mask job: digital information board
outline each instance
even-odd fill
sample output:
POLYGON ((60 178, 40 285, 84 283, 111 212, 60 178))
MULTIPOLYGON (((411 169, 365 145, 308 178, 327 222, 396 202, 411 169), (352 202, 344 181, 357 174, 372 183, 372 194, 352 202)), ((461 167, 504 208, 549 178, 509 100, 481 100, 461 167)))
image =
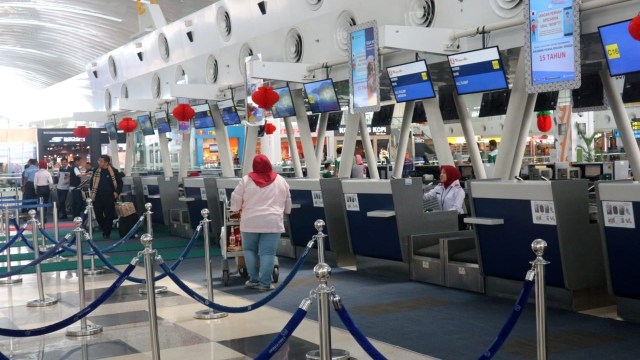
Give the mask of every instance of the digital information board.
POLYGON ((631 37, 628 30, 631 20, 624 21, 599 27, 599 31, 608 65, 611 76, 618 76, 636 72, 640 72, 640 42, 631 37))
POLYGON ((168 118, 167 113, 166 111, 158 111, 160 112, 155 112, 154 116, 156 120, 157 130, 158 128, 158 133, 166 133, 171 132, 171 130, 168 118))
POLYGON ((393 90, 396 102, 403 102, 436 97, 431 80, 425 59, 420 61, 394 66, 387 67, 387 72, 389 76, 393 90))
POLYGON ((545 92, 554 90, 577 89, 580 85, 580 36, 579 7, 578 0, 526 0, 524 8, 529 10, 526 15, 525 28, 526 38, 525 42, 526 62, 530 67, 526 74, 527 86, 527 92, 532 93, 545 92))
POLYGON ((449 62, 457 92, 460 95, 504 89, 509 88, 504 71, 498 47, 492 47, 484 49, 450 55, 448 57, 449 62))
POLYGON ((352 114, 376 111, 380 109, 379 77, 378 71, 379 67, 378 54, 377 25, 376 21, 370 21, 351 27, 350 31, 349 52, 351 59, 350 84, 350 110, 352 114))

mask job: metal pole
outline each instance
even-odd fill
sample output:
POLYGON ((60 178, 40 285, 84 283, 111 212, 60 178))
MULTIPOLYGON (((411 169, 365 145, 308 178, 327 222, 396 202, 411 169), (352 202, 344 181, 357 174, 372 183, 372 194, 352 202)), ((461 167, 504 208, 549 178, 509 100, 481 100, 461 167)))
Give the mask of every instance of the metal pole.
MULTIPOLYGON (((77 217, 73 219, 77 228, 74 229, 77 255, 77 271, 79 291, 79 310, 85 309, 84 265, 83 262, 82 238, 84 234, 86 234, 82 226, 82 217, 77 217)), ((73 326, 67 329, 66 334, 68 336, 72 336, 76 337, 93 335, 103 331, 102 326, 93 324, 88 326, 86 317, 83 317, 80 321, 80 326, 73 326)))
MULTIPOLYGON (((152 207, 152 203, 146 203, 145 206, 146 211, 145 214, 147 226, 147 234, 153 236, 152 216, 153 212, 151 211, 152 207)), ((168 290, 166 286, 155 286, 155 294, 166 293, 168 290)), ((137 291, 142 295, 147 294, 147 287, 142 287, 137 291)))
MULTIPOLYGON (((45 216, 44 211, 45 213, 45 208, 43 207, 41 207, 39 211, 40 221, 40 223, 43 227, 44 229, 45 221, 45 216)), ((38 202, 40 205, 44 205, 43 198, 41 197, 38 198, 38 202)), ((43 238, 43 244, 42 242, 43 249, 46 245, 44 242, 44 236, 43 238)))
MULTIPOLYGON (((11 238, 10 231, 11 224, 10 220, 12 211, 9 209, 9 205, 5 203, 4 217, 5 215, 5 228, 6 242, 9 242, 11 238)), ((18 283, 22 282, 22 278, 18 276, 19 277, 8 277, 0 279, 0 284, 4 284, 6 285, 18 283)), ((7 267, 6 265, 7 272, 11 272, 11 246, 6 251, 6 259, 7 267)), ((20 231, 16 228, 16 232, 20 231)))
MULTIPOLYGON (((211 221, 209 218, 209 210, 205 208, 200 211, 203 218, 200 224, 204 235, 205 265, 206 277, 208 293, 208 299, 212 302, 214 302, 214 298, 211 267, 210 254, 210 246, 209 225, 211 221)), ((214 309, 208 308, 208 309, 197 311, 194 317, 197 319, 219 319, 228 316, 228 313, 215 311, 214 309)))
POLYGON ((535 239, 531 245, 532 250, 536 255, 536 259, 531 262, 535 270, 535 292, 536 322, 537 344, 537 360, 547 360, 547 349, 546 342, 547 338, 546 325, 546 309, 545 286, 545 282, 544 265, 550 263, 542 258, 543 255, 548 243, 541 239, 535 239))
MULTIPOLYGON (((40 264, 36 264, 36 275, 39 298, 27 302, 27 307, 41 307, 55 305, 58 301, 58 300, 44 295, 44 288, 40 264)), ((34 250, 34 258, 38 259, 40 256, 38 240, 38 233, 39 223, 36 217, 36 211, 32 209, 28 212, 30 219, 32 235, 32 242, 34 250)))
POLYGON ((335 359, 350 359, 349 353, 344 350, 331 348, 331 332, 329 307, 330 303, 329 296, 333 290, 326 284, 331 274, 331 267, 324 262, 324 243, 325 235, 322 231, 325 224, 324 220, 319 219, 314 222, 314 226, 319 232, 314 236, 317 242, 318 252, 318 263, 314 268, 314 272, 320 283, 315 291, 318 301, 319 340, 319 350, 315 350, 311 351, 306 354, 306 359, 332 360, 335 359))
MULTIPOLYGON (((59 241, 59 227, 58 218, 57 201, 53 201, 52 204, 52 209, 53 209, 52 213, 54 225, 54 239, 57 241, 55 242, 59 241)), ((55 262, 59 262, 63 260, 65 258, 58 254, 54 258, 50 259, 55 262)))
POLYGON ((146 282, 146 289, 148 294, 147 298, 149 317, 151 341, 152 359, 155 360, 160 360, 160 352, 157 319, 155 296, 150 294, 154 291, 154 272, 153 263, 155 259, 156 252, 152 248, 153 235, 146 233, 141 236, 141 242, 145 248, 143 251, 145 268, 146 282))
MULTIPOLYGON (((86 201, 87 223, 88 225, 89 238, 93 240, 93 222, 95 213, 93 207, 91 198, 87 198, 86 201)), ((105 270, 103 269, 97 269, 95 266, 95 255, 90 255, 90 269, 84 269, 84 275, 93 276, 104 274, 105 270)))

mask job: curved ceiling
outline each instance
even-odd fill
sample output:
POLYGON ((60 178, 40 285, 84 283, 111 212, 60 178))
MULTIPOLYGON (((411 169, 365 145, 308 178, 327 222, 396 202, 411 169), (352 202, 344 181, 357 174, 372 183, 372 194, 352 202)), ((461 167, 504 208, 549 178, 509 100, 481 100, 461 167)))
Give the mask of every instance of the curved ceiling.
MULTIPOLYGON (((34 88, 44 88, 68 79, 85 71, 86 64, 98 57, 128 42, 139 33, 138 16, 135 0, 25 0, 21 1, 0 1, 0 68, 16 75, 11 78, 17 78, 34 88)), ((179 19, 216 2, 218 0, 159 0, 158 3, 168 23, 179 19)))

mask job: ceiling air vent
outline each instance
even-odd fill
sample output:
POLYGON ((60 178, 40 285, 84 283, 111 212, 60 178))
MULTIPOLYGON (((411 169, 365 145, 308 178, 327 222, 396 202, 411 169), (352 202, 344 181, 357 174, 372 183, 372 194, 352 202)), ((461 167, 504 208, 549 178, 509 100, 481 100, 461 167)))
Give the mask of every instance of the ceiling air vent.
POLYGON ((154 74, 152 79, 151 88, 151 93, 152 97, 156 99, 160 98, 161 94, 161 82, 159 77, 158 74, 154 74))
POLYGON ((209 55, 209 56, 206 63, 205 74, 207 83, 212 84, 213 84, 217 83, 218 77, 218 62, 214 55, 209 55))
POLYGON ((244 43, 240 50, 238 61, 239 61, 238 65, 239 65, 240 72, 243 77, 246 75, 246 60, 245 62, 246 57, 252 56, 253 55, 253 51, 249 45, 249 44, 244 43))
POLYGON ((126 83, 123 83, 121 89, 121 99, 127 99, 129 98, 129 94, 128 87, 126 83))
POLYGON ((219 32, 222 37, 224 41, 228 41, 231 37, 232 31, 231 19, 229 14, 227 10, 222 6, 218 8, 216 17, 216 21, 219 32))
POLYGON ((297 29, 293 28, 287 34, 285 38, 285 58, 287 62, 297 63, 301 62, 303 54, 303 39, 301 34, 297 29))
POLYGON ((339 14, 336 21, 335 32, 335 39, 337 47, 341 51, 345 54, 348 52, 349 44, 349 40, 350 28, 356 24, 355 16, 349 11, 344 11, 339 14))
POLYGON ((112 100, 111 93, 109 89, 106 89, 104 95, 105 112, 106 111, 110 111, 112 106, 112 100))
POLYGON ((315 11, 321 7, 323 3, 323 0, 307 0, 307 2, 310 8, 315 11))
POLYGON ((417 26, 430 27, 433 23, 435 15, 435 0, 410 0, 408 4, 408 8, 406 14, 405 12, 406 23, 411 26, 417 26))
POLYGON ((166 62, 169 60, 170 54, 170 50, 168 41, 166 37, 163 33, 160 33, 158 37, 158 42, 159 52, 162 59, 166 62))
POLYGON ((110 74, 112 79, 115 80, 117 79, 118 75, 116 64, 114 59, 113 56, 109 56, 108 59, 108 65, 110 74))
POLYGON ((520 15, 523 8, 524 0, 490 0, 489 2, 491 7, 496 14, 504 18, 512 18, 516 16, 520 15))

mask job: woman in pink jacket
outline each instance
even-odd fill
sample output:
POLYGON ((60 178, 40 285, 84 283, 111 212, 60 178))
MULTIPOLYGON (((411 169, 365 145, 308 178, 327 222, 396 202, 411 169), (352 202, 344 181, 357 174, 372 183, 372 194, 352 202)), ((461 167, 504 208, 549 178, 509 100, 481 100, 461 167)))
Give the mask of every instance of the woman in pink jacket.
POLYGON ((265 291, 272 290, 271 279, 278 242, 280 234, 284 232, 283 216, 291 212, 291 198, 287 182, 280 176, 273 172, 270 160, 264 154, 257 154, 253 161, 253 171, 241 179, 231 196, 230 211, 242 211, 240 228, 245 259, 249 276, 249 280, 245 283, 245 287, 265 291))

